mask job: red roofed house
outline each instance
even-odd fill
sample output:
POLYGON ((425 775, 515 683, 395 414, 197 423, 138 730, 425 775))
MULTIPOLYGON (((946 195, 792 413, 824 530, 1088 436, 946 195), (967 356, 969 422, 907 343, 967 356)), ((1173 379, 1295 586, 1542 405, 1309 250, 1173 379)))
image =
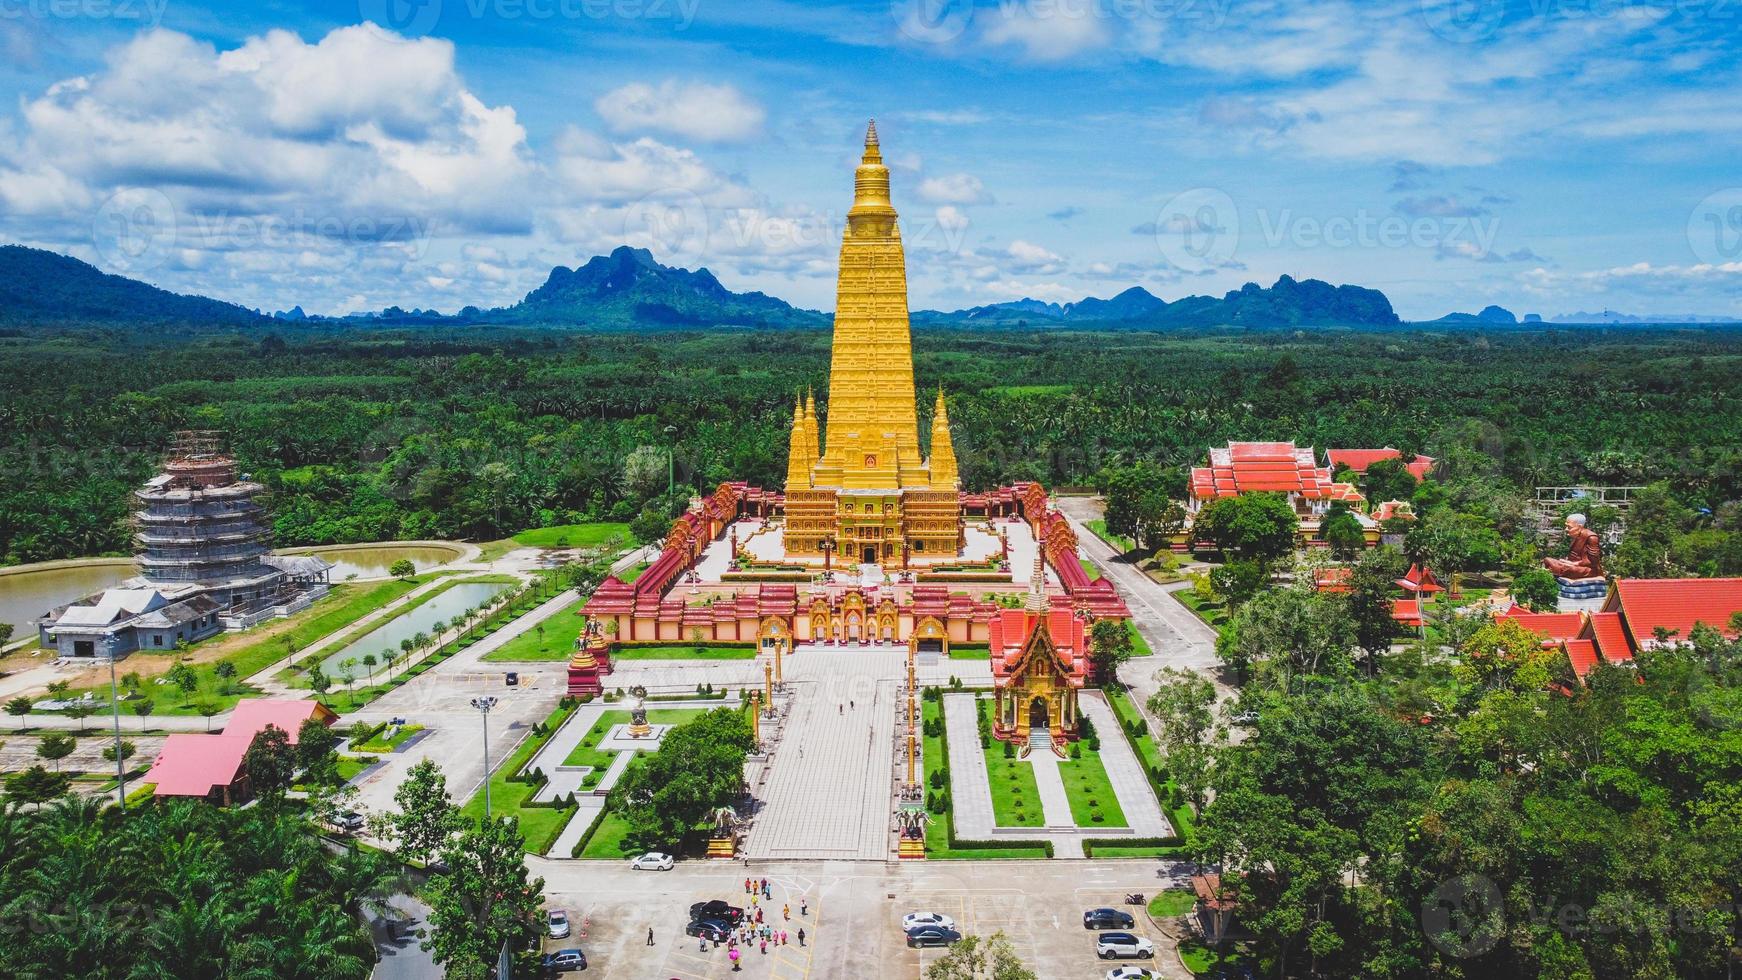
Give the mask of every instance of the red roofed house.
POLYGON ((303 722, 312 718, 330 727, 337 720, 337 714, 315 700, 245 699, 238 702, 222 734, 170 734, 144 780, 155 785, 155 796, 196 797, 220 806, 245 802, 253 796, 242 768, 244 756, 257 734, 270 724, 286 732, 290 745, 296 745, 303 722))
POLYGON ((1020 743, 1030 747, 1050 747, 1062 754, 1062 745, 1079 734, 1077 692, 1086 685, 1091 671, 1086 623, 1068 608, 1049 609, 1042 586, 1033 588, 1026 609, 1000 609, 990 624, 990 653, 994 690, 993 735, 1001 740, 1020 743))
POLYGON ((1634 650, 1627 642, 1618 615, 1610 612, 1589 613, 1581 612, 1534 613, 1514 604, 1507 610, 1495 615, 1496 622, 1513 621, 1541 637, 1545 646, 1557 646, 1563 649, 1571 664, 1575 678, 1581 684, 1599 662, 1620 664, 1632 662, 1634 650))
MULTIPOLYGON (((1364 473, 1373 463, 1389 459, 1401 459, 1402 451, 1388 447, 1380 449, 1327 449, 1327 463, 1333 472, 1343 466, 1356 473, 1364 473)), ((1405 470, 1413 475, 1418 482, 1430 475, 1435 458, 1418 455, 1404 465, 1405 470)))
MULTIPOLYGON (((1366 500, 1352 484, 1334 481, 1330 468, 1317 465, 1311 447, 1297 447, 1291 442, 1231 442, 1226 446, 1209 450, 1209 466, 1192 468, 1186 509, 1193 514, 1214 500, 1257 492, 1284 493, 1301 521, 1302 544, 1315 544, 1319 521, 1337 501, 1347 504, 1362 523, 1370 545, 1378 542, 1378 526, 1360 511, 1366 500)), ((1176 541, 1178 547, 1190 541, 1176 541)))
POLYGON ((1622 632, 1634 650, 1660 645, 1657 635, 1660 628, 1672 634, 1672 642, 1686 642, 1696 624, 1704 624, 1734 638, 1739 633, 1731 624, 1732 617, 1742 610, 1742 578, 1691 578, 1687 579, 1615 579, 1602 612, 1618 614, 1622 632))
POLYGON ((1194 909, 1198 927, 1202 932, 1206 943, 1216 945, 1222 942, 1226 937, 1239 903, 1239 880, 1231 878, 1225 881, 1221 875, 1216 873, 1193 875, 1190 881, 1196 900, 1194 909))

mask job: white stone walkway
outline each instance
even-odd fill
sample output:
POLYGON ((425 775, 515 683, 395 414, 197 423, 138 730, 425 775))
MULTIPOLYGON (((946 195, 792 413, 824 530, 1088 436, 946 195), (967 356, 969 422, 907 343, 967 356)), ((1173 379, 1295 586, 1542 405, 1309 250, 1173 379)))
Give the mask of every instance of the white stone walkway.
POLYGON ((808 649, 787 662, 785 674, 792 701, 784 731, 768 762, 766 780, 758 787, 759 807, 744 846, 750 858, 885 859, 889 856, 892 815, 892 765, 896 711, 896 683, 906 656, 894 649, 835 649, 824 652, 808 649))
POLYGON ((950 789, 955 832, 958 837, 970 839, 986 839, 994 836, 994 820, 989 779, 979 742, 974 694, 946 694, 943 700, 949 755, 950 789))
POLYGON ((1029 753, 1026 761, 1032 766, 1042 806, 1044 823, 1048 828, 1070 830, 1076 827, 1069 805, 1069 801, 1058 764, 1058 757, 1051 751, 1036 750, 1029 753))
POLYGON ((1099 691, 1083 691, 1078 700, 1079 711, 1091 721, 1100 739, 1100 756, 1128 825, 1135 835, 1141 837, 1167 836, 1172 833, 1171 825, 1164 815, 1140 761, 1122 731, 1116 716, 1099 691))

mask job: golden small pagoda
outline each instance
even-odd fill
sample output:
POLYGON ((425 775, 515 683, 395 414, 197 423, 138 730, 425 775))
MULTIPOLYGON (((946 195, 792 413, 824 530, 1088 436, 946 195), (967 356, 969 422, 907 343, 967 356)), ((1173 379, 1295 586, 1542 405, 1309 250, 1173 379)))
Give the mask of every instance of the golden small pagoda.
POLYGON ((820 432, 814 398, 807 396, 795 405, 785 492, 785 550, 789 556, 817 558, 830 552, 844 564, 876 564, 889 568, 905 566, 911 558, 957 555, 961 545, 959 478, 942 390, 935 404, 928 459, 920 444, 903 250, 874 122, 868 126, 862 161, 855 174, 855 196, 841 246, 826 425, 820 432))

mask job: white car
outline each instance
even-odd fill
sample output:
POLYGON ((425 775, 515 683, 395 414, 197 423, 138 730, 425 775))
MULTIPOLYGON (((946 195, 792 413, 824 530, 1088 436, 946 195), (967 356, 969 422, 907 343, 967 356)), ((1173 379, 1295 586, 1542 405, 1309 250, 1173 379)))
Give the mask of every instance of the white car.
POLYGON ((655 852, 640 855, 631 861, 630 866, 632 870, 644 870, 665 871, 672 870, 676 861, 672 855, 655 852))
POLYGON ((914 912, 902 917, 903 932, 925 926, 936 926, 945 929, 955 929, 955 922, 951 917, 933 912, 914 912))
POLYGON ((1110 970, 1106 975, 1106 980, 1159 980, 1161 975, 1147 968, 1135 966, 1122 966, 1110 970))
POLYGON ((1102 932, 1097 937, 1097 954, 1103 959, 1126 958, 1150 958, 1154 956, 1154 947, 1151 941, 1128 932, 1102 932))
POLYGON ((565 910, 549 910, 547 917, 548 936, 553 939, 560 939, 569 937, 571 933, 571 927, 568 915, 565 910))

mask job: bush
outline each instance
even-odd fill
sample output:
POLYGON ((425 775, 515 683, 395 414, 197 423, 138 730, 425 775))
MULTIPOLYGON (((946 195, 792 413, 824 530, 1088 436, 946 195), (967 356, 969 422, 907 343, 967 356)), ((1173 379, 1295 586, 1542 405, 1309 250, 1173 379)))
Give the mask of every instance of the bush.
POLYGON ((1104 822, 1104 814, 1099 809, 1091 810, 1090 817, 1091 821, 1097 823, 1104 822))
POLYGON ((1015 748, 1013 744, 1007 741, 1002 743, 1003 745, 1003 754, 1006 759, 1011 759, 1015 757, 1015 748))
POLYGON ((929 780, 929 784, 932 789, 939 789, 943 788, 945 782, 943 769, 933 771, 929 780))
POLYGON ((1073 742, 1070 746, 1069 753, 1071 759, 1081 759, 1081 744, 1077 742, 1073 742))

